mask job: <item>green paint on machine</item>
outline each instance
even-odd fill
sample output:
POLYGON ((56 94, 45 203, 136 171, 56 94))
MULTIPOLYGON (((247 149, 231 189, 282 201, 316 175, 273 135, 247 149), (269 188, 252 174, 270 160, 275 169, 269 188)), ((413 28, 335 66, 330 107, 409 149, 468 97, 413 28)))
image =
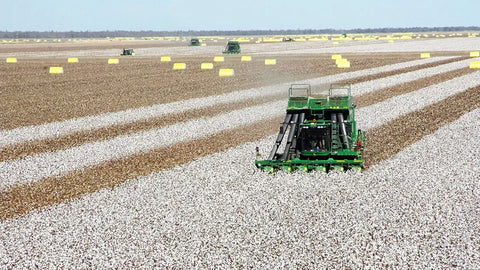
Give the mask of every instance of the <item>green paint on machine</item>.
MULTIPOLYGON (((289 89, 289 99, 285 118, 281 125, 274 145, 267 159, 263 160, 257 159, 254 164, 259 168, 272 173, 276 170, 292 171, 299 170, 307 172, 312 171, 322 171, 327 172, 332 170, 343 171, 351 169, 358 170, 363 170, 366 134, 356 128, 355 109, 350 85, 340 84, 332 84, 329 90, 329 95, 324 98, 315 98, 311 96, 311 86, 307 84, 294 84, 289 89)), ((257 151, 257 156, 261 157, 257 151)))

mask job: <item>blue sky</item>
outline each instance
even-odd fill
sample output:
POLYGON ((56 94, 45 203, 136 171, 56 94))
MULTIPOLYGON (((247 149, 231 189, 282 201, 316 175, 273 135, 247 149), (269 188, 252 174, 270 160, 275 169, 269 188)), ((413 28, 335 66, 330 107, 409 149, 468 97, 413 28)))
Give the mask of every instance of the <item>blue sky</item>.
POLYGON ((329 1, 301 0, 294 1, 276 0, 239 0, 235 1, 191 0, 144 0, 116 0, 81 0, 75 1, 63 0, 0 0, 2 4, 2 14, 0 18, 1 31, 62 31, 145 30, 171 31, 180 30, 244 30, 267 29, 277 30, 282 29, 323 29, 327 28, 340 29, 396 27, 480 26, 478 15, 480 8, 480 1, 476 0, 383 0, 333 0, 329 1))

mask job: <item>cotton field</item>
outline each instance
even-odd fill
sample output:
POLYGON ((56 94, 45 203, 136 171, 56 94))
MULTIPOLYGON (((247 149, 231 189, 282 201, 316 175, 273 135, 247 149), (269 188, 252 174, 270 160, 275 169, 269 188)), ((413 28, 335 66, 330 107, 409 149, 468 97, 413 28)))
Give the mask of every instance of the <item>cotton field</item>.
POLYGON ((452 268, 477 269, 480 265, 480 72, 468 67, 479 58, 469 57, 469 52, 478 50, 478 38, 458 38, 407 40, 392 43, 377 41, 345 42, 334 46, 329 43, 312 41, 289 43, 245 44, 241 55, 226 55, 223 62, 214 62, 214 57, 221 55, 222 46, 190 47, 179 45, 151 46, 152 42, 138 43, 135 56, 118 57, 119 50, 101 46, 73 47, 68 50, 23 50, 18 44, 1 57, 16 57, 16 62, 0 64, 0 247, 0 269, 177 268, 181 269, 284 268, 371 268, 452 268), (324 95, 328 85, 335 82, 349 83, 357 106, 356 117, 359 128, 368 132, 364 172, 278 172, 270 174, 255 168, 256 148, 265 156, 270 151, 287 105, 287 90, 291 83, 309 83, 315 95, 324 95), (331 54, 340 54, 349 60, 350 68, 338 68, 331 54), (232 77, 219 77, 220 68, 235 69, 232 77), (63 66, 63 74, 49 74, 50 66, 63 66), (173 70, 173 63, 185 63, 185 70, 173 70), (212 70, 201 70, 201 64, 212 62, 212 70), (118 64, 108 65, 107 60, 113 57, 119 58, 118 64), (78 62, 67 64, 67 57, 78 57, 78 62), (265 65, 265 59, 275 59, 275 65, 265 65), (162 63, 161 56, 169 56, 172 61, 162 63), (430 52, 431 58, 420 58, 423 52, 430 52), (243 55, 251 56, 251 61, 240 61, 243 55))

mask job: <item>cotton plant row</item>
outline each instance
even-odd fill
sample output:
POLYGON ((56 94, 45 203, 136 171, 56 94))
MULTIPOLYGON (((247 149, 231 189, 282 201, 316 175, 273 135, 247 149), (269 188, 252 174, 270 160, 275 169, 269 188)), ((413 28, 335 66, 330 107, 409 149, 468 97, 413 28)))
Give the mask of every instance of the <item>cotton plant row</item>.
POLYGON ((433 67, 399 74, 385 78, 376 79, 352 85, 352 94, 356 96, 372 92, 380 88, 385 88, 420 79, 427 77, 436 75, 468 67, 470 61, 474 61, 470 59, 458 61, 433 67))
MULTIPOLYGON (((147 151, 182 140, 190 139, 226 129, 226 123, 238 126, 245 122, 253 122, 271 117, 283 112, 282 102, 276 102, 274 107, 272 103, 238 111, 239 116, 223 115, 218 120, 212 119, 207 121, 211 124, 211 131, 206 127, 207 123, 195 120, 189 121, 191 128, 185 123, 148 131, 119 136, 105 141, 89 143, 76 147, 58 151, 38 154, 19 160, 11 160, 0 163, 1 171, 0 175, 1 183, 0 187, 4 188, 16 183, 23 183, 35 181, 48 176, 55 175, 106 161, 113 158, 117 158, 143 151, 147 151), (171 132, 186 136, 172 136, 167 132, 171 132), (257 114, 260 110, 263 114, 257 114), (236 119, 235 122, 228 119, 236 119), (175 128, 183 131, 179 132, 175 128), (245 121, 238 120, 243 118, 245 121)), ((67 130, 72 129, 74 125, 84 122, 87 126, 91 126, 92 122, 97 123, 102 122, 91 116, 79 121, 75 120, 67 121, 67 130)), ((225 101, 225 97, 229 98, 241 96, 244 92, 240 91, 212 98, 215 100, 225 101)), ((205 98, 189 100, 189 107, 199 104, 211 103, 205 102, 205 98)), ((404 102, 404 106, 397 106, 397 111, 407 112, 410 105, 404 102)), ((162 111, 161 107, 146 111, 147 115, 152 115, 152 110, 156 110, 157 114, 162 111)), ((123 114, 113 114, 113 121, 118 118, 128 118, 123 114)), ((453 91, 460 91, 464 89, 460 87, 449 87, 453 91)), ((167 104, 165 110, 170 111, 175 107, 167 104)), ((50 128, 45 130, 50 133, 55 130, 50 128)), ((376 81, 391 80, 387 77, 376 81)), ((413 93, 405 94, 405 100, 413 93)), ((33 133, 27 132, 23 134, 39 134, 39 132, 33 133)), ((137 112, 143 109, 135 109, 132 111, 137 112)), ((367 75, 373 71, 366 70, 367 75)), ((433 101, 427 99, 426 104, 433 101)), ((374 109, 377 113, 382 110, 374 109)), ((45 127, 52 125, 48 123, 45 127)), ((246 90, 247 93, 253 90, 246 90)), ((386 108, 390 106, 380 106, 386 108)), ((38 126, 33 128, 38 129, 38 126)))
POLYGON ((356 111, 356 120, 359 128, 367 130, 380 125, 401 115, 403 115, 416 110, 420 110, 426 106, 442 100, 480 84, 480 72, 475 72, 460 77, 424 88, 416 91, 393 97, 384 101, 366 107, 360 108, 356 111))
MULTIPOLYGON (((255 146, 259 146, 263 153, 268 153, 275 137, 247 144, 145 177, 132 180, 114 190, 108 189, 86 195, 74 201, 35 211, 26 216, 0 222, 0 267, 34 268, 36 264, 41 268, 98 268, 102 267, 131 268, 140 267, 147 268, 171 266, 181 268, 239 268, 251 266, 257 268, 309 268, 323 267, 382 268, 389 267, 447 268, 458 267, 477 269, 480 261, 477 252, 479 239, 477 222, 479 215, 476 209, 479 197, 478 168, 471 165, 479 163, 479 123, 471 119, 479 119, 480 113, 476 110, 365 172, 293 174, 279 173, 272 175, 259 171, 253 165, 255 146), (465 149, 460 156, 457 149, 465 149)), ((368 126, 373 127, 414 109, 435 102, 437 94, 445 98, 469 87, 468 84, 457 83, 452 91, 449 84, 414 95, 388 101, 385 105, 401 107, 392 113, 377 109, 382 116, 374 114, 374 107, 357 110, 358 116, 368 126)), ((462 79, 479 81, 474 75, 462 79)))
POLYGON ((478 45, 479 38, 458 38, 440 39, 418 40, 405 41, 390 43, 371 42, 366 44, 360 44, 350 43, 348 47, 341 44, 337 45, 332 45, 325 47, 309 48, 297 50, 285 51, 285 53, 293 54, 312 53, 358 53, 362 52, 367 53, 392 52, 398 53, 399 52, 434 52, 457 51, 465 51, 478 50, 478 45))
POLYGON ((266 268, 278 267, 293 268, 343 267, 360 268, 408 267, 429 268, 477 268, 480 263, 480 256, 477 251, 480 238, 478 220, 480 216, 476 208, 480 196, 479 168, 471 165, 480 163, 480 123, 471 119, 480 119, 480 110, 477 109, 408 147, 396 155, 362 173, 350 171, 345 173, 335 172, 327 174, 319 172, 290 174, 282 172, 270 175, 255 168, 253 162, 255 158, 254 148, 270 149, 275 136, 249 143, 144 177, 132 180, 113 190, 105 189, 74 201, 34 212, 29 215, 0 223, 2 234, 0 241, 0 265, 5 267, 78 268, 118 267, 239 268, 245 267, 266 268), (460 156, 456 149, 465 149, 460 156))
MULTIPOLYGON (((188 122, 151 130, 116 137, 105 141, 89 143, 76 147, 54 152, 49 152, 33 155, 20 160, 10 160, 0 163, 1 171, 0 175, 1 183, 0 187, 5 188, 16 183, 24 183, 37 181, 44 177, 55 175, 93 165, 106 161, 144 151, 148 151, 184 140, 189 140, 231 128, 268 119, 281 114, 284 109, 284 101, 277 101, 228 113, 209 119, 195 119, 188 122)), ((406 113, 417 110, 474 86, 478 85, 480 73, 476 72, 402 95, 394 97, 382 102, 357 110, 357 120, 359 128, 367 130, 386 122, 406 113)))
MULTIPOLYGON (((58 122, 47 123, 41 125, 21 127, 15 129, 0 131, 0 147, 5 146, 19 144, 23 142, 56 137, 85 130, 96 129, 113 125, 129 123, 136 121, 140 121, 169 114, 231 102, 274 95, 282 95, 286 96, 290 83, 237 91, 221 95, 197 98, 164 104, 161 104, 115 112, 70 119, 58 122)), ((326 76, 314 79, 295 82, 293 83, 307 83, 313 85, 329 84, 338 81, 345 80, 411 67, 418 65, 435 62, 451 58, 452 57, 435 57, 427 59, 422 59, 351 72, 326 76)), ((382 86, 387 82, 391 83, 391 79, 383 78, 376 81, 375 85, 368 87, 368 91, 374 91, 382 86)), ((410 81, 417 77, 406 77, 400 79, 396 79, 394 83, 400 83, 410 81)), ((354 87, 354 89, 359 89, 364 87, 354 87)), ((421 75, 425 74, 418 71, 421 75)))
MULTIPOLYGON (((282 113, 284 102, 280 101, 236 111, 206 120, 202 119, 195 119, 188 122, 151 130, 139 132, 133 134, 123 135, 104 141, 89 143, 72 148, 51 152, 41 153, 18 160, 10 160, 0 163, 0 177, 1 181, 0 188, 5 188, 17 183, 35 182, 45 177, 55 175, 118 158, 144 151, 148 151, 184 140, 194 139, 203 136, 241 125, 271 118, 282 113)), ((463 91, 477 84, 479 73, 473 73, 461 77, 413 92, 392 98, 383 102, 359 109, 357 113, 357 119, 360 128, 367 129, 371 128, 403 114, 416 110, 433 103, 455 93, 463 91)))
POLYGON ((89 166, 141 152, 146 152, 180 142, 196 139, 204 136, 208 136, 221 131, 231 129, 254 122, 265 121, 283 113, 285 101, 276 101, 230 112, 209 118, 200 118, 164 127, 119 136, 106 140, 84 144, 79 146, 53 152, 42 153, 15 160, 8 160, 0 163, 0 190, 16 184, 22 184, 35 182, 45 177, 56 175, 89 166))
MULTIPOLYGON (((330 42, 303 42, 281 43, 242 44, 242 52, 246 53, 277 54, 295 54, 318 53, 327 53, 390 52, 423 52, 427 47, 429 51, 461 51, 478 50, 478 37, 476 38, 456 38, 404 41, 392 43, 388 43, 376 41, 348 42, 341 42, 335 45, 330 42)), ((148 56, 173 55, 187 55, 210 54, 221 53, 225 44, 202 47, 190 47, 186 46, 140 48, 136 49, 137 55, 148 56)), ((83 50, 30 52, 15 52, 16 57, 69 57, 73 55, 80 57, 107 56, 118 55, 119 51, 115 49, 102 49, 83 50)), ((10 57, 12 54, 0 53, 0 57, 10 57)))

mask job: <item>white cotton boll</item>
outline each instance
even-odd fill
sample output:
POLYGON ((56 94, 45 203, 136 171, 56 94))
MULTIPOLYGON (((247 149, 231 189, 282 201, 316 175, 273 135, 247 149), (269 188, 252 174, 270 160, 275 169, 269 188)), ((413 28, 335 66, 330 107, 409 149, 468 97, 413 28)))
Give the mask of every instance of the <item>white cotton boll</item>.
MULTIPOLYGON (((477 208, 479 195, 478 168, 471 165, 479 162, 480 140, 479 126, 480 110, 477 109, 406 148, 394 156, 361 173, 353 171, 324 173, 280 172, 270 175, 255 168, 255 146, 259 146, 262 153, 268 155, 275 136, 248 143, 165 170, 131 180, 114 189, 103 189, 68 202, 33 211, 27 215, 0 222, 0 256, 0 267, 39 268, 174 268, 190 269, 197 268, 354 268, 380 269, 385 268, 476 268, 480 260, 477 247, 480 215, 477 208)), ((246 113, 245 120, 253 116, 246 113)))
MULTIPOLYGON (((214 96, 196 98, 164 104, 159 104, 150 106, 103 114, 77 118, 35 126, 22 127, 10 130, 0 131, 0 146, 4 146, 18 144, 23 142, 56 137, 84 130, 89 130, 121 124, 130 123, 147 119, 190 110, 235 101, 272 96, 282 96, 287 97, 287 90, 291 83, 284 83, 275 85, 236 91, 220 95, 214 96)), ((329 84, 336 81, 347 80, 362 76, 370 75, 432 62, 440 61, 452 57, 433 57, 435 58, 422 59, 362 70, 295 82, 293 83, 306 83, 314 85, 329 84)), ((385 79, 375 80, 374 84, 369 87, 361 84, 363 91, 373 91, 381 86, 381 82, 390 78, 383 78, 385 79)), ((411 73, 404 81, 414 80, 411 73)), ((457 66, 461 61, 451 64, 457 66)), ((450 67, 448 64, 441 67, 450 67)), ((353 95, 358 95, 355 91, 353 95)))

